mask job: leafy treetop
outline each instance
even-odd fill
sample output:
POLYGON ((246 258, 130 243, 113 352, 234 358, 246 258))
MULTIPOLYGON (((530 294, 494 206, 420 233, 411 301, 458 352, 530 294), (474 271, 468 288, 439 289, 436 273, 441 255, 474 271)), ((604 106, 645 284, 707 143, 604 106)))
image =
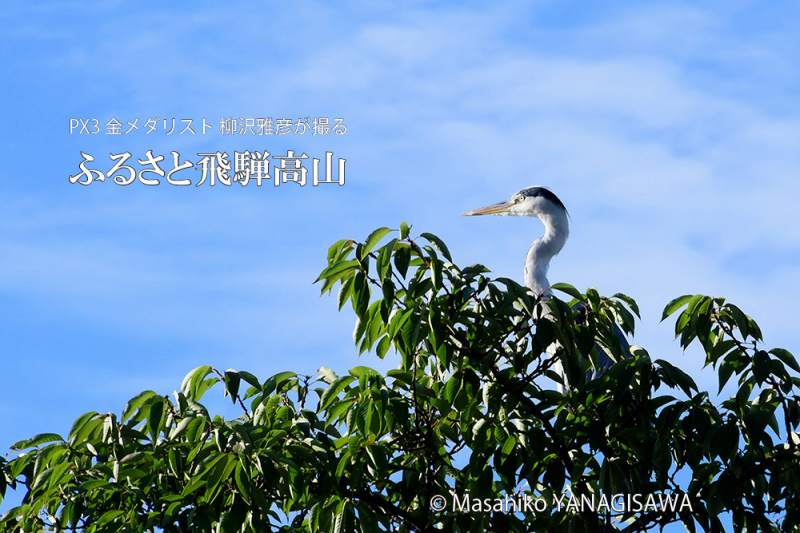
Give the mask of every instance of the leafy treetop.
POLYGON ((618 326, 633 335, 638 309, 634 300, 620 293, 608 298, 564 284, 554 286, 569 299, 538 298, 511 279, 491 278, 485 266, 458 267, 441 239, 426 232, 412 239, 408 224, 398 230, 378 228, 363 241, 341 240, 329 247, 327 265, 318 278, 323 294, 338 288, 338 308, 350 304, 357 318, 353 335, 358 351, 396 358, 398 366, 385 374, 361 365, 340 376, 324 368, 315 376, 281 372, 262 381, 248 372, 202 366, 192 370, 172 397, 145 390, 130 400, 120 414, 89 412, 79 417, 66 437, 48 432, 13 444, 10 458, 0 460, 0 489, 21 491, 23 502, 0 518, 4 531, 68 530, 87 531, 430 531, 644 530, 680 521, 690 530, 723 531, 720 516, 728 513, 736 529, 774 531, 798 528, 800 472, 800 383, 798 362, 786 349, 765 349, 756 321, 723 298, 687 294, 667 304, 663 318, 678 314, 674 329, 682 347, 698 341, 719 377, 719 388, 736 377, 736 394, 716 404, 684 371, 636 346, 624 355, 612 330, 618 326), (567 490, 576 495, 671 493, 690 497, 691 509, 621 511, 565 508, 554 505, 539 513, 465 512, 452 507, 454 495, 493 499, 522 491, 551 502, 567 490), (235 420, 211 414, 201 401, 205 393, 218 386, 242 412, 235 420), (586 380, 595 362, 597 344, 617 362, 599 378, 586 380), (560 362, 569 383, 564 394, 554 390, 554 362, 560 362), (436 495, 446 496, 446 510, 437 512, 429 505, 436 495))

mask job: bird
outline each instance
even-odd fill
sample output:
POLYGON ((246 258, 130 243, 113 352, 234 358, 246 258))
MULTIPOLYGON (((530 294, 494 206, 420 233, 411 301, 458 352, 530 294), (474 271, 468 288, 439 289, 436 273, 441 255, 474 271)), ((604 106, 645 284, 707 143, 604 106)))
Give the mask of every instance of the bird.
MULTIPOLYGON (((507 200, 465 212, 464 216, 496 215, 501 216, 525 216, 538 218, 544 226, 544 234, 533 241, 526 255, 524 270, 524 283, 536 298, 552 298, 552 290, 547 276, 551 260, 562 250, 569 236, 569 214, 564 204, 554 192, 544 186, 531 186, 518 191, 507 200)), ((593 349, 598 368, 588 374, 587 379, 595 379, 613 365, 613 360, 596 342, 593 349)), ((630 353, 630 346, 622 330, 616 325, 614 333, 625 355, 630 353)), ((557 384, 559 391, 564 393, 567 380, 559 360, 552 367, 561 377, 562 383, 557 384)), ((573 309, 584 313, 588 310, 580 302, 573 309)), ((552 355, 556 352, 557 346, 551 345, 546 351, 552 355)))

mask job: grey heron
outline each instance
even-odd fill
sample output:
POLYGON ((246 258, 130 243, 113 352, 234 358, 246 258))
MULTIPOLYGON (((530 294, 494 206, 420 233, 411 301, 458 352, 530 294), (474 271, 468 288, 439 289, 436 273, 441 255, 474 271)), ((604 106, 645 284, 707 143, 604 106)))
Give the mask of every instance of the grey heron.
MULTIPOLYGON (((508 216, 522 216, 537 217, 544 225, 544 234, 533 241, 525 259, 524 278, 525 284, 537 298, 550 297, 552 293, 547 275, 551 259, 561 251, 569 235, 569 215, 563 202, 551 191, 545 187, 533 186, 518 191, 508 200, 465 212, 465 216, 491 215, 508 216)), ((587 377, 595 378, 614 363, 610 356, 596 343, 593 350, 598 368, 587 377)), ((617 326, 614 333, 625 353, 629 354, 629 344, 622 330, 617 326)), ((554 370, 561 375, 562 381, 567 383, 559 361, 554 366, 554 370)), ((547 351, 553 355, 556 347, 550 346, 547 351)), ((563 392, 563 387, 559 383, 559 389, 563 392)))

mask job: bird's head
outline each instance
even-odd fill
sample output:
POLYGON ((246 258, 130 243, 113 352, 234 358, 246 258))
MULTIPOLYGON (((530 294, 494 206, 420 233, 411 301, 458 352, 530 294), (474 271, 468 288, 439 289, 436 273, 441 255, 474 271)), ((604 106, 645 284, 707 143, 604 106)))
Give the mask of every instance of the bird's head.
POLYGON ((511 216, 532 216, 539 217, 567 213, 565 206, 553 192, 543 187, 534 186, 523 189, 512 195, 510 199, 487 206, 465 212, 464 216, 492 215, 511 216))

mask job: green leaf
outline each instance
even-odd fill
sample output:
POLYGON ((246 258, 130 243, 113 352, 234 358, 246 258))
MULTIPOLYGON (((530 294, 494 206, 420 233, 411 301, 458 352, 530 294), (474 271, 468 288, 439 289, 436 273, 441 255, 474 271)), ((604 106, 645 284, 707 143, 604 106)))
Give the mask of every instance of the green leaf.
POLYGON ((360 380, 365 380, 372 376, 380 376, 380 373, 373 369, 365 366, 357 366, 350 369, 349 372, 351 375, 360 380))
POLYGON ((766 380, 770 374, 770 361, 768 353, 762 350, 758 350, 755 354, 753 361, 753 370, 754 376, 760 383, 766 380))
POLYGON ((668 385, 672 386, 677 385, 688 396, 692 396, 692 391, 698 390, 696 384, 690 376, 667 361, 659 359, 654 362, 661 368, 662 377, 668 385))
POLYGON ((319 275, 315 283, 321 280, 326 280, 321 289, 321 293, 326 293, 330 291, 334 283, 342 278, 349 277, 350 273, 356 270, 359 266, 359 262, 355 260, 349 260, 345 261, 341 261, 330 266, 323 270, 319 275))
POLYGON ((375 265, 378 281, 382 283, 385 283, 390 280, 392 272, 391 265, 391 259, 394 245, 397 239, 393 239, 384 246, 380 248, 375 265))
POLYGON ((376 350, 376 354, 379 358, 383 359, 388 352, 391 347, 391 339, 388 335, 384 335, 380 340, 377 345, 376 350))
POLYGON ((661 321, 665 320, 665 319, 671 315, 676 311, 688 303, 689 301, 694 295, 688 294, 689 295, 684 295, 674 299, 668 303, 664 309, 662 314, 661 321))
POLYGON ((506 457, 512 452, 515 447, 517 443, 517 439, 513 436, 508 436, 505 441, 502 447, 501 452, 502 456, 506 457))
POLYGON ((751 321, 747 315, 739 308, 733 304, 728 304, 724 307, 731 315, 737 327, 744 338, 748 337, 750 333, 750 323, 751 321))
POLYGON ((353 247, 354 241, 347 239, 343 239, 337 241, 329 247, 327 255, 328 263, 332 264, 342 257, 342 255, 348 252, 353 247))
POLYGON ((91 411, 93 412, 88 412, 80 416, 73 424, 68 438, 73 443, 79 443, 99 425, 99 420, 96 418, 99 416, 97 412, 91 411))
POLYGON ((297 377, 296 373, 292 371, 284 371, 276 374, 267 379, 262 386, 263 394, 268 395, 275 391, 280 392, 283 385, 297 377))
POLYGON ((615 293, 612 297, 624 302, 634 313, 637 317, 641 319, 639 307, 633 298, 622 293, 615 293))
POLYGON ((410 231, 410 227, 406 222, 402 222, 400 226, 400 238, 403 239, 407 239, 409 235, 410 231))
POLYGON ((394 257, 394 263, 397 270, 401 277, 405 277, 408 271, 408 267, 410 262, 410 248, 406 246, 404 247, 400 247, 395 250, 394 257))
POLYGON ((201 386, 207 375, 212 372, 212 367, 209 365, 202 365, 189 372, 185 377, 181 385, 182 392, 189 398, 197 402, 202 397, 203 387, 201 386))
POLYGON ((205 497, 210 500, 216 497, 217 492, 229 478, 235 467, 238 462, 236 458, 226 453, 219 456, 219 460, 213 468, 208 470, 205 478, 207 482, 207 487, 205 493, 205 497))
POLYGON ((377 244, 389 233, 391 232, 391 229, 384 227, 380 227, 372 232, 367 238, 363 247, 361 251, 361 256, 366 257, 370 251, 372 251, 377 244))
POLYGON ((395 339, 400 331, 402 331, 406 324, 410 319, 415 311, 412 307, 406 310, 396 313, 390 320, 389 326, 387 329, 387 333, 391 339, 395 339))
POLYGON ((130 399, 125 406, 122 413, 122 421, 124 422, 134 417, 142 406, 146 404, 149 400, 158 395, 157 393, 151 390, 147 390, 130 399))
POLYGON ((149 405, 148 409, 147 426, 151 439, 155 443, 160 432, 163 420, 163 413, 165 406, 163 397, 155 397, 149 405))
POLYGON ((425 239, 434 244, 437 248, 447 260, 452 262, 452 258, 450 253, 446 245, 440 238, 435 235, 431 233, 424 232, 420 234, 420 237, 425 239))
POLYGON ((52 488, 56 487, 62 482, 69 472, 71 466, 72 466, 70 462, 63 462, 59 463, 52 467, 52 471, 49 477, 48 483, 48 487, 52 488))
POLYGON ((551 289, 557 290, 566 294, 578 300, 584 300, 584 295, 572 285, 567 283, 560 282, 555 284, 551 285, 551 289))
POLYGON ((195 492, 199 489, 206 485, 206 480, 202 477, 197 476, 191 479, 181 492, 181 496, 185 498, 187 496, 195 492))
POLYGON ((238 373, 240 377, 244 380, 250 385, 257 388, 260 388, 260 381, 256 376, 251 373, 244 371, 239 370, 238 373))
POLYGON ((370 289, 366 277, 363 272, 358 271, 356 274, 353 281, 353 294, 352 298, 353 308, 357 316, 363 319, 365 313, 368 307, 370 299, 370 289))
POLYGON ((719 391, 720 393, 731 376, 735 368, 731 362, 725 361, 719 368, 719 391))
POLYGON ((352 294, 352 289, 354 277, 350 277, 343 282, 340 289, 337 300, 337 307, 340 311, 352 294))
POLYGON ((96 526, 104 526, 116 520, 124 515, 124 512, 121 510, 109 510, 102 514, 97 521, 96 526))
POLYGON ((719 427, 715 437, 716 442, 715 444, 717 453, 723 458, 728 459, 733 456, 738 448, 739 442, 739 432, 736 424, 732 422, 729 422, 719 427))
POLYGON ((354 376, 342 376, 337 379, 325 390, 320 399, 320 409, 326 409, 336 400, 338 396, 348 385, 354 381, 354 376))
POLYGON ((345 519, 345 512, 344 508, 340 509, 337 509, 335 516, 334 525, 333 523, 332 533, 342 533, 344 525, 345 519))
POLYGON ((53 433, 40 433, 31 438, 18 441, 11 446, 11 450, 22 450, 35 447, 41 444, 58 441, 63 443, 64 439, 60 435, 53 433))
POLYGON ((234 473, 234 479, 238 490, 245 502, 249 505, 251 505, 252 499, 252 489, 251 482, 248 475, 245 471, 241 464, 237 464, 234 473))
POLYGON ((462 381, 462 377, 458 374, 454 374, 446 383, 444 393, 444 397, 451 405, 455 397, 461 387, 462 381))
POLYGON ((776 356, 779 359, 786 365, 798 372, 800 372, 800 365, 795 358, 792 353, 785 349, 781 348, 775 348, 770 350, 769 349, 769 353, 776 356))
POLYGON ((233 403, 235 404, 238 393, 241 379, 237 371, 231 370, 226 370, 224 374, 225 389, 230 398, 233 403))
POLYGON ((432 259, 430 264, 431 276, 431 281, 434 289, 438 291, 442 286, 442 263, 437 259, 432 259))

